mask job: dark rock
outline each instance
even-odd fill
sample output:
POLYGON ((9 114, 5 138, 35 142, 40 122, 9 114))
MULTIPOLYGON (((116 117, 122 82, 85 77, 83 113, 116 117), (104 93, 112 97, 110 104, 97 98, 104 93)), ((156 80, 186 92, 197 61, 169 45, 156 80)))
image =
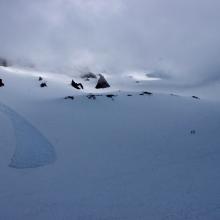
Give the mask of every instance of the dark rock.
POLYGON ((192 134, 196 134, 196 131, 195 130, 191 130, 190 133, 192 134))
POLYGON ((0 81, 0 87, 3 87, 4 85, 3 81, 2 80, 1 78, 0 81))
POLYGON ((69 99, 73 100, 74 98, 74 96, 67 96, 63 99, 69 99))
POLYGON ((129 94, 127 96, 131 97, 133 95, 129 94))
POLYGON ((96 99, 96 95, 92 94, 91 94, 87 95, 88 100, 89 99, 91 99, 95 100, 96 99))
POLYGON ((192 98, 196 99, 200 99, 200 98, 196 96, 192 96, 192 98))
POLYGON ((82 89, 84 89, 82 84, 80 83, 73 82, 75 81, 73 80, 72 79, 71 86, 79 90, 82 89))
POLYGON ((87 95, 88 100, 89 99, 91 99, 95 100, 97 98, 95 97, 101 96, 103 95, 88 94, 90 95, 87 95))
POLYGON ((44 79, 40 76, 38 79, 38 81, 42 81, 44 79))
POLYGON ((109 83, 107 81, 104 77, 104 76, 100 74, 100 77, 95 88, 97 89, 101 89, 110 87, 109 83))
POLYGON ((90 72, 84 74, 83 75, 82 73, 81 78, 87 80, 85 81, 89 81, 89 79, 96 79, 97 77, 94 73, 90 72))
POLYGON ((149 92, 146 91, 141 93, 138 95, 143 95, 141 96, 146 95, 153 95, 151 94, 153 93, 149 92))
POLYGON ((117 96, 118 95, 109 94, 107 95, 106 96, 106 97, 110 98, 114 99, 113 98, 117 96))
POLYGON ((40 84, 40 86, 41 88, 46 87, 47 87, 47 86, 46 82, 44 82, 40 84))

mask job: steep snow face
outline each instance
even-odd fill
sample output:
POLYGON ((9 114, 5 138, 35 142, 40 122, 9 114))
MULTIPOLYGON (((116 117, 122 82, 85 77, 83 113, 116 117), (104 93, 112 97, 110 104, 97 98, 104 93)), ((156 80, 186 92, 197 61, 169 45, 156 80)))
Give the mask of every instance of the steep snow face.
MULTIPOLYGON (((5 144, 0 143, 0 149, 4 151, 0 169, 1 177, 0 198, 0 219, 7 219, 130 219, 153 219, 157 220, 172 219, 220 219, 219 205, 220 201, 219 191, 220 179, 220 140, 219 136, 220 126, 220 104, 186 97, 159 94, 145 95, 140 96, 138 92, 131 92, 127 85, 127 92, 119 92, 115 87, 98 92, 96 99, 89 99, 85 96, 94 90, 90 89, 96 82, 87 82, 83 91, 74 90, 69 84, 69 79, 60 80, 47 78, 48 88, 40 88, 39 83, 36 76, 28 76, 2 70, 0 74, 6 85, 0 92, 0 101, 11 108, 25 120, 18 121, 19 128, 9 121, 10 115, 0 114, 0 119, 6 126, 0 125, 1 131, 5 129, 1 138, 5 144), (56 152, 57 160, 49 165, 31 169, 15 169, 7 167, 10 157, 16 146, 16 135, 13 131, 21 132, 20 128, 26 127, 22 140, 33 134, 28 133, 29 127, 24 121, 32 124, 31 129, 39 131, 33 135, 33 140, 44 135, 44 141, 39 145, 34 140, 31 146, 35 147, 37 155, 41 155, 45 139, 53 146, 56 152), (74 95, 74 100, 64 100, 66 95, 74 95), (104 93, 118 95, 112 99, 107 97, 104 93)), ((22 148, 23 154, 28 149, 22 148)))

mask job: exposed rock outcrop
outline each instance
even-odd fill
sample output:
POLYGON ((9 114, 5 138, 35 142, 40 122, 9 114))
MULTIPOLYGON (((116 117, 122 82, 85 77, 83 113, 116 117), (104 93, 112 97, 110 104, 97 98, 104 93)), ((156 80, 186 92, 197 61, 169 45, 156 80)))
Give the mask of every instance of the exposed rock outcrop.
POLYGON ((40 86, 41 88, 46 87, 47 87, 47 86, 46 82, 44 82, 40 84, 40 86))
POLYGON ((79 90, 79 89, 83 89, 83 85, 81 83, 77 83, 73 80, 72 79, 71 86, 73 87, 79 90))
POLYGON ((100 77, 95 88, 98 89, 109 88, 110 86, 106 79, 105 79, 103 75, 99 74, 100 77))
POLYGON ((0 87, 3 87, 4 85, 3 81, 2 80, 1 78, 0 81, 0 87))

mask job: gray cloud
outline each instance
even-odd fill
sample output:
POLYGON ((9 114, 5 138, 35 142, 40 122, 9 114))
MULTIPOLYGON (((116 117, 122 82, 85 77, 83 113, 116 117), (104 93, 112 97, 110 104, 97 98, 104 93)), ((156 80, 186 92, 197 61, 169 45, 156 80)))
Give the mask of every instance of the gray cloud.
POLYGON ((0 25, 1 29, 0 40, 1 55, 16 60, 21 59, 27 59, 38 65, 57 68, 64 66, 87 67, 95 71, 105 70, 115 74, 133 70, 150 70, 168 75, 179 82, 184 81, 189 81, 201 83, 219 79, 220 63, 220 13, 220 0, 188 0, 184 1, 176 0, 135 0, 112 0, 108 1, 98 0, 40 0, 36 1, 18 0, 0 0, 0 25))

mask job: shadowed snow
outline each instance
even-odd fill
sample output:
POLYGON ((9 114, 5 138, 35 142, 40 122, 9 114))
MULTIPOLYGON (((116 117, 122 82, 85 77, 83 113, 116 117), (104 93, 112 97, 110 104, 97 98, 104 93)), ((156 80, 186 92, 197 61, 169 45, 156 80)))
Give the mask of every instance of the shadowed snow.
POLYGON ((55 162, 56 156, 54 148, 40 132, 23 118, 15 112, 8 107, 0 103, 0 111, 6 114, 11 120, 14 126, 15 132, 16 148, 13 156, 9 165, 10 167, 19 168, 32 168, 41 166, 49 164, 55 162))

